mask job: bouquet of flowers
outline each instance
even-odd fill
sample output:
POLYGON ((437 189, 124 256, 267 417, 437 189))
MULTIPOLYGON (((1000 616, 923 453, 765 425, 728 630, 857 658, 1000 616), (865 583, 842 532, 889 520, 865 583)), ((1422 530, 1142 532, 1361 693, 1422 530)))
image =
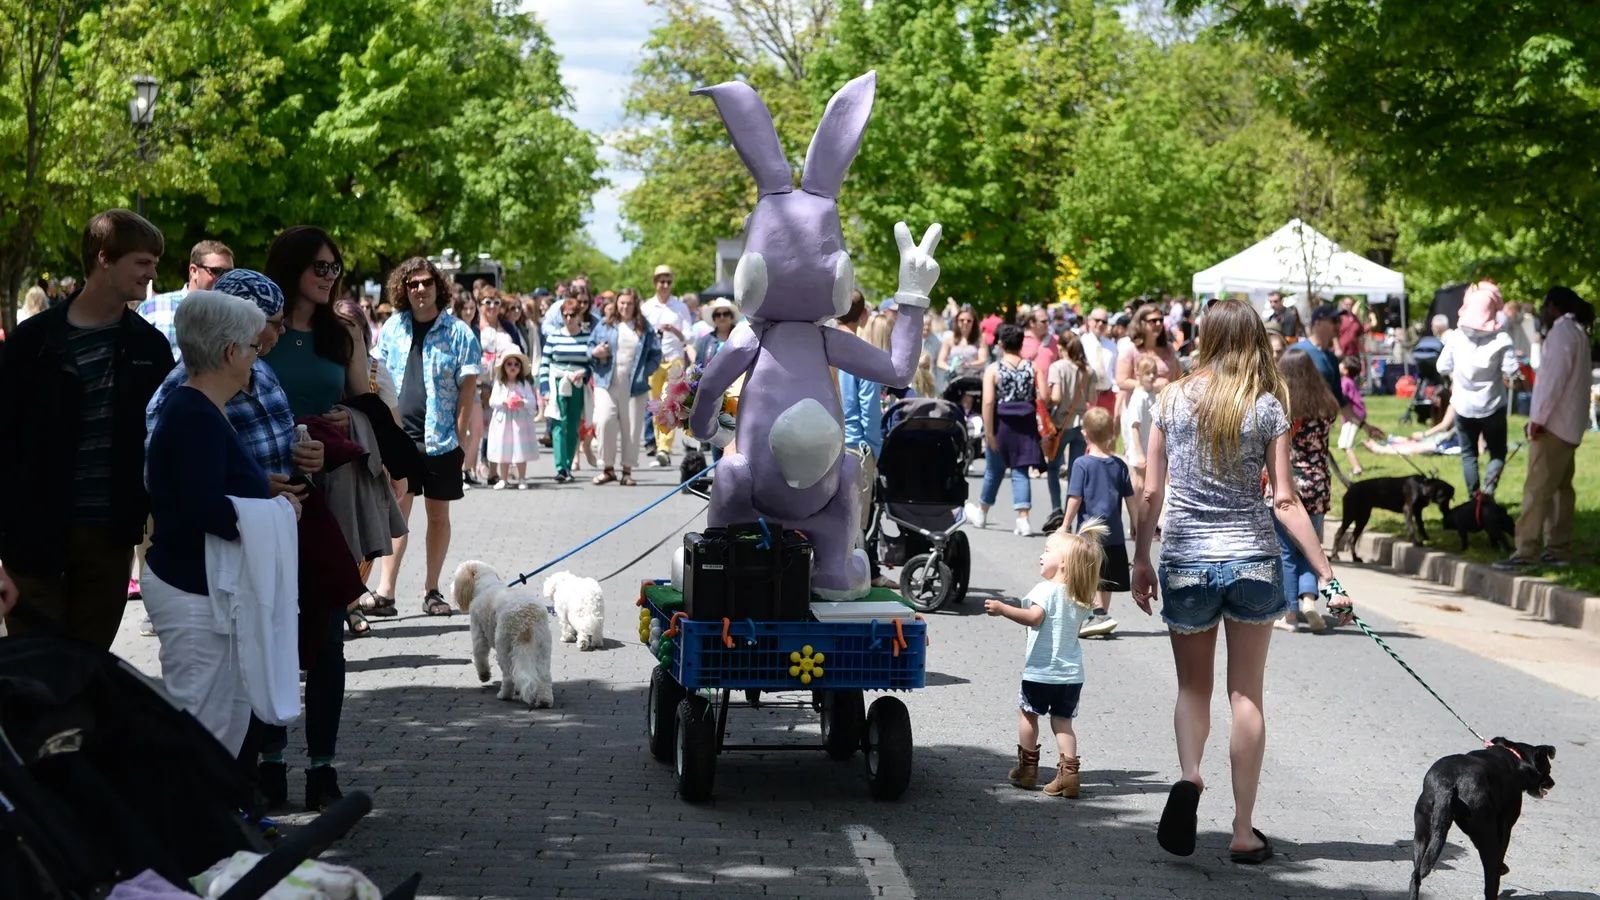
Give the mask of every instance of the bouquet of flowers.
MULTIPOLYGON (((659 420, 663 418, 676 428, 688 429, 698 396, 700 384, 704 371, 702 366, 696 365, 687 369, 680 365, 674 365, 669 370, 660 399, 652 401, 647 405, 650 412, 659 420)), ((731 441, 736 424, 733 413, 736 408, 736 399, 724 394, 718 416, 718 435, 712 438, 712 443, 722 447, 731 441)))

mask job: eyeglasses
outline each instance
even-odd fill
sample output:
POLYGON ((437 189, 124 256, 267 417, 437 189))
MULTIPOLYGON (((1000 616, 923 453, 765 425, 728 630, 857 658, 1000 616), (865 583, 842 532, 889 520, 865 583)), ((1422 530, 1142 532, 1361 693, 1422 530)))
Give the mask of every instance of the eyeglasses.
POLYGON ((732 312, 716 312, 712 314, 712 319, 731 319, 735 317, 732 312))
POLYGON ((274 320, 268 320, 267 324, 274 328, 277 333, 281 335, 285 333, 287 329, 286 321, 281 318, 274 320))
POLYGON ((490 299, 482 302, 482 306, 487 308, 492 307, 497 307, 501 306, 501 301, 490 299))
POLYGON ((1162 318, 1158 316, 1154 316, 1148 317, 1142 320, 1145 324, 1158 324, 1163 322, 1162 318))
POLYGON ((1091 324, 1097 324, 1104 325, 1108 321, 1107 318, 1101 317, 1092 317, 1087 320, 1091 324))
POLYGON ((435 281, 431 276, 423 279, 411 280, 406 281, 406 286, 407 290, 412 292, 421 291, 435 286, 435 281))
POLYGON ((579 319, 582 317, 581 313, 564 313, 563 316, 564 319, 579 319))
POLYGON ((191 266, 208 272, 215 278, 219 278, 233 270, 233 266, 212 266, 200 264, 191 264, 191 266))
POLYGON ((655 280, 655 283, 659 285, 669 285, 673 284, 673 278, 659 278, 655 280))
POLYGON ((341 263, 319 260, 314 260, 309 267, 317 277, 323 278, 333 276, 337 276, 343 272, 341 263))

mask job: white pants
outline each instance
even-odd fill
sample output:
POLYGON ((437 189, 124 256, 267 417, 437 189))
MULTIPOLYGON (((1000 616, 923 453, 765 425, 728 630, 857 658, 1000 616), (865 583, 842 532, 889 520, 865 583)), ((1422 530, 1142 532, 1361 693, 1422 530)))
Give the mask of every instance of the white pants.
POLYGON ((180 707, 192 715, 234 756, 243 745, 251 714, 232 634, 218 632, 210 596, 189 593, 166 583, 147 567, 140 582, 144 605, 160 641, 159 658, 166 690, 180 707))
POLYGON ((597 388, 594 392, 594 419, 601 448, 602 461, 605 468, 614 468, 617 458, 617 447, 620 442, 623 469, 632 469, 637 465, 640 445, 639 436, 648 399, 647 395, 629 396, 629 383, 620 377, 614 377, 609 388, 602 390, 597 388))

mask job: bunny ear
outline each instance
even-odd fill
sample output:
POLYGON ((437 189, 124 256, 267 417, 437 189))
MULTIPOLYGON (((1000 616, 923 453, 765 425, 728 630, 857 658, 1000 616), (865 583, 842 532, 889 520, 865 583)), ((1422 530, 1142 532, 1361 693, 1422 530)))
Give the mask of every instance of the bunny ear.
POLYGON ((754 89, 745 82, 734 81, 692 90, 692 95, 706 95, 712 98, 742 160, 755 178, 760 194, 784 193, 792 190, 792 170, 783 152, 768 109, 754 89))
POLYGON ((802 189, 810 193, 835 199, 853 160, 859 151, 864 131, 870 115, 875 95, 876 72, 871 70, 847 83, 830 99, 808 150, 802 177, 802 189))

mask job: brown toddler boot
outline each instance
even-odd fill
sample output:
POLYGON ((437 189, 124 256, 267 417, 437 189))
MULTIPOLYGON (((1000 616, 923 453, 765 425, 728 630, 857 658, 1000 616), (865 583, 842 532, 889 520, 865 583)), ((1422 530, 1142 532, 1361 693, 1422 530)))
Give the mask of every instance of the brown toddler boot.
POLYGON ((1040 752, 1037 744, 1031 751, 1017 745, 1018 763, 1008 774, 1010 782, 1015 786, 1026 789, 1032 789, 1037 785, 1038 768, 1040 752))
POLYGON ((1063 757, 1059 761, 1054 779, 1043 788, 1044 794, 1054 797, 1078 798, 1080 791, 1080 760, 1076 757, 1063 757))

